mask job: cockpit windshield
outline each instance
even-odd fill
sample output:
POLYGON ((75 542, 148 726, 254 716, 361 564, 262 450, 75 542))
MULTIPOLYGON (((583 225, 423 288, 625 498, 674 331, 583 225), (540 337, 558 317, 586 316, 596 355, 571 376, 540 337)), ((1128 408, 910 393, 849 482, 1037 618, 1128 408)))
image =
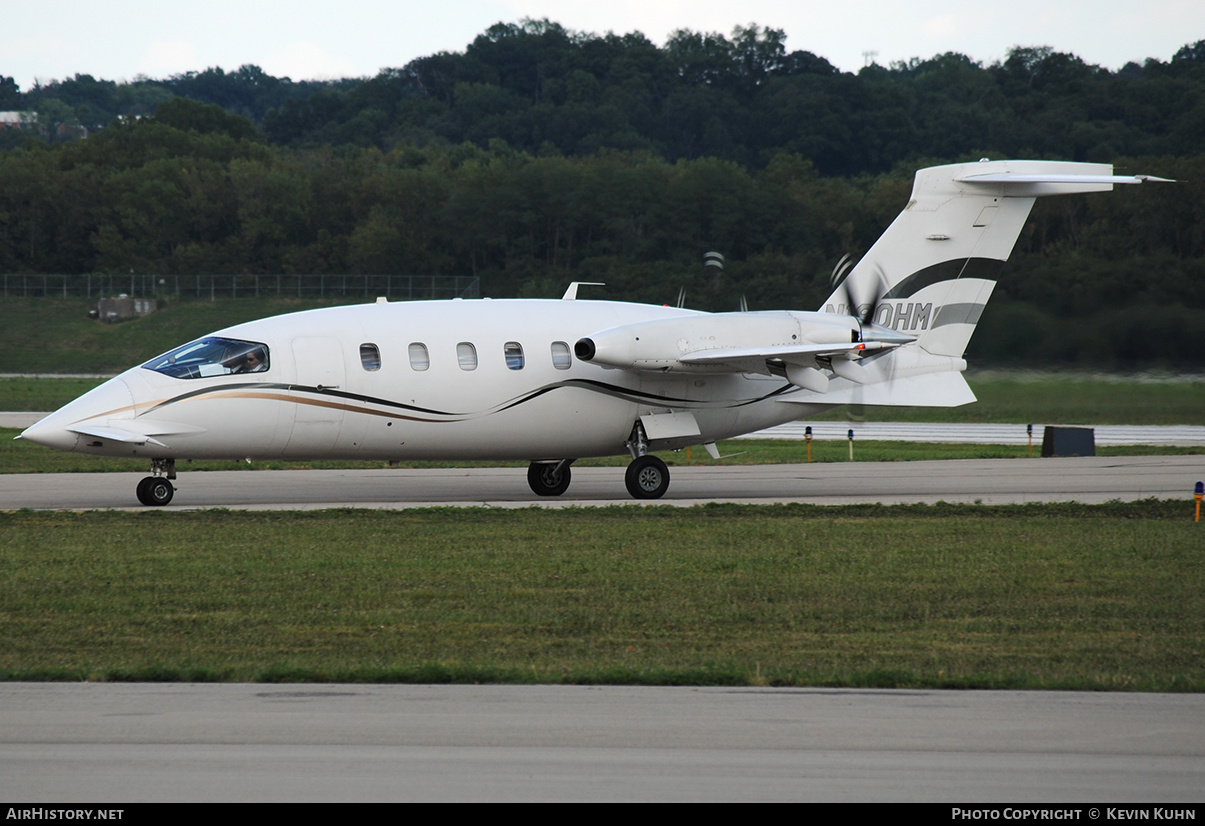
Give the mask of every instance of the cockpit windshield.
POLYGON ((269 367, 269 348, 261 343, 215 337, 208 337, 184 345, 145 363, 142 367, 173 377, 187 379, 211 377, 233 374, 257 373, 267 371, 269 367))

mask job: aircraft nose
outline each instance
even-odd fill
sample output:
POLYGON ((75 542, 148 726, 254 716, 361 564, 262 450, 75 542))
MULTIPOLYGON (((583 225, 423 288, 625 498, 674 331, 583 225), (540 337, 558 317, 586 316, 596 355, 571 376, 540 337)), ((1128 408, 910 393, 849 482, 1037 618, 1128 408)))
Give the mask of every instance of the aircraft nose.
POLYGON ((29 441, 63 451, 73 451, 77 445, 80 435, 67 429, 54 421, 57 415, 51 414, 23 431, 15 439, 29 441))
POLYGON ((31 426, 18 435, 17 439, 29 441, 63 451, 72 451, 78 448, 82 436, 72 427, 89 421, 132 418, 134 411, 132 395, 129 386, 119 377, 108 381, 31 426))

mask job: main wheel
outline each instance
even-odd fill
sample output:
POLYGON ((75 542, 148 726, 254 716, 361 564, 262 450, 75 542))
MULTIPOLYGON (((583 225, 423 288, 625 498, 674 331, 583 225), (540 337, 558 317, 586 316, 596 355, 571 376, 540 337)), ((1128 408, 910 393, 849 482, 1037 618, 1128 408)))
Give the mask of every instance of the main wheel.
POLYGON ((536 494, 542 496, 558 496, 562 494, 568 489, 571 479, 570 467, 566 464, 558 473, 558 463, 552 462, 538 463, 534 462, 529 465, 527 477, 529 485, 536 494))
POLYGON ((664 462, 654 455, 646 455, 633 460, 629 465, 625 474, 625 483, 630 494, 636 499, 657 499, 664 495, 669 486, 670 477, 668 468, 664 462))
POLYGON ((140 502, 148 506, 163 506, 169 504, 174 495, 174 488, 168 479, 160 477, 146 477, 138 484, 136 492, 140 502))

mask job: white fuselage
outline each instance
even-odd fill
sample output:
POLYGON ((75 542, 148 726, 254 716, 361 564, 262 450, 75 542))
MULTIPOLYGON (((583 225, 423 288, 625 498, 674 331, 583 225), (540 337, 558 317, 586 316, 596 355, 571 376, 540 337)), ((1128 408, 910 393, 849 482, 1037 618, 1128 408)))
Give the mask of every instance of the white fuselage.
POLYGON ((22 437, 70 451, 153 458, 346 459, 502 459, 543 460, 621 454, 638 418, 659 417, 682 429, 649 428, 650 450, 710 442, 786 422, 831 405, 799 404, 803 397, 818 398, 778 377, 751 373, 701 373, 624 370, 581 361, 571 353, 579 338, 625 324, 706 315, 676 308, 585 300, 485 300, 369 304, 300 312, 237 325, 213 335, 265 345, 269 364, 267 371, 179 378, 143 366, 130 369, 38 423, 22 437))

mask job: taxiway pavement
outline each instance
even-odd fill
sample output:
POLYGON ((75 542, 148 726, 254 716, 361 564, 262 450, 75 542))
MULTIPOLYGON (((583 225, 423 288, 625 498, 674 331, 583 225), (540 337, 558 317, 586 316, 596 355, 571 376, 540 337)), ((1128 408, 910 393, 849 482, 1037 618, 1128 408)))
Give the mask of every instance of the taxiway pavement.
MULTIPOLYGON (((671 486, 664 498, 644 503, 689 506, 710 502, 763 503, 805 502, 814 504, 976 502, 987 504, 1074 501, 1087 503, 1152 498, 1183 498, 1191 504, 1194 482, 1205 478, 1205 456, 1146 456, 894 462, 860 462, 671 468, 671 486)), ((437 506, 552 507, 634 504, 624 488, 622 468, 573 468, 573 483, 565 496, 542 498, 529 491, 524 468, 240 471, 188 472, 185 464, 176 483, 177 494, 166 510, 211 508, 301 510, 350 507, 388 509, 437 506)), ((142 473, 91 473, 87 474, 0 474, 0 509, 28 508, 61 510, 140 509, 133 492, 142 473)))
MULTIPOLYGON (((0 791, 8 800, 36 802, 241 801, 889 801, 1135 804, 1199 803, 1205 783, 1205 694, 541 686, 0 684, 0 791)), ((1092 820, 1084 805, 1079 820, 1092 820)))

